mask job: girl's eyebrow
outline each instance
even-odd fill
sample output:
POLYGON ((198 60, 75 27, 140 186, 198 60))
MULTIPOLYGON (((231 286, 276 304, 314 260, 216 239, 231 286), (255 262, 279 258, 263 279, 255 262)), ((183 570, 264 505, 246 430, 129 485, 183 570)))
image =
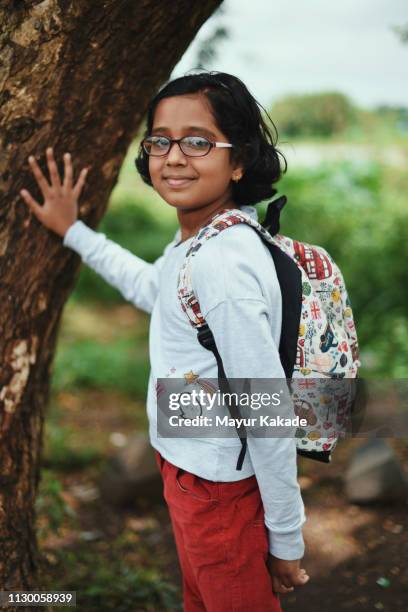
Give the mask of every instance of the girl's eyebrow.
MULTIPOLYGON (((216 136, 212 131, 207 129, 207 128, 196 126, 187 126, 183 128, 183 129, 188 132, 196 131, 200 132, 205 133, 210 136, 215 138, 216 136)), ((169 131, 169 128, 163 127, 157 127, 153 129, 152 128, 152 133, 159 132, 164 132, 169 131)))

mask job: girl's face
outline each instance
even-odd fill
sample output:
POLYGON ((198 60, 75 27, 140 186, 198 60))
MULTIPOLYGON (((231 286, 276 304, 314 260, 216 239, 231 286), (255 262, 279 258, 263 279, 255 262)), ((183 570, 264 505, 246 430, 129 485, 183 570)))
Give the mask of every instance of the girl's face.
MULTIPOLYGON (((230 161, 231 149, 213 147, 207 155, 200 157, 189 157, 184 154, 177 143, 173 144, 167 155, 160 157, 149 156, 149 170, 153 187, 167 203, 179 209, 196 209, 219 203, 233 205, 231 198, 231 185, 232 175, 242 175, 243 167, 238 164, 232 165, 230 161), (177 184, 172 178, 181 178, 186 180, 177 184)), ((212 141, 228 142, 227 138, 217 126, 210 110, 207 98, 202 94, 190 94, 165 98, 158 103, 155 111, 151 135, 159 135, 177 139, 186 136, 203 136, 212 141)))

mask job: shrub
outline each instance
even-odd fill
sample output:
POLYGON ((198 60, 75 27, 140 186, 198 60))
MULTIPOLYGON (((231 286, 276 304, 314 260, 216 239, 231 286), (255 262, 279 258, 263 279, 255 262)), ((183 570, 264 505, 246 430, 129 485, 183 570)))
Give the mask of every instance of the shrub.
POLYGON ((355 118, 355 109, 348 97, 341 93, 335 92, 328 93, 295 95, 289 95, 277 101, 272 107, 271 116, 278 128, 280 135, 291 137, 302 137, 307 136, 316 137, 327 137, 344 132, 353 122, 355 118))

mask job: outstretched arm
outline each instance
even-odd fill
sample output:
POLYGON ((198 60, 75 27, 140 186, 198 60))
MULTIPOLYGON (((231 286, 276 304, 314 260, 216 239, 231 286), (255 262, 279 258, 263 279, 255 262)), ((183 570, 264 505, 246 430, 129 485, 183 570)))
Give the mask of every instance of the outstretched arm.
POLYGON ((46 152, 50 181, 46 179, 33 156, 28 157, 30 166, 44 199, 41 206, 26 189, 21 190, 21 196, 35 215, 43 225, 63 238, 63 244, 77 252, 85 263, 121 292, 123 296, 137 307, 150 313, 157 296, 159 283, 158 277, 164 254, 151 265, 107 238, 104 234, 94 231, 78 219, 78 200, 84 185, 88 169, 84 167, 74 185, 72 162, 69 152, 64 155, 64 177, 61 181, 51 146, 46 152))
POLYGON ((107 238, 104 234, 93 230, 84 224, 81 220, 77 220, 67 231, 63 240, 63 244, 77 252, 81 257, 82 261, 95 271, 107 282, 119 290, 125 299, 131 302, 138 308, 146 312, 151 313, 159 288, 159 277, 160 269, 167 251, 172 246, 173 242, 168 245, 161 256, 153 263, 149 263, 107 238))

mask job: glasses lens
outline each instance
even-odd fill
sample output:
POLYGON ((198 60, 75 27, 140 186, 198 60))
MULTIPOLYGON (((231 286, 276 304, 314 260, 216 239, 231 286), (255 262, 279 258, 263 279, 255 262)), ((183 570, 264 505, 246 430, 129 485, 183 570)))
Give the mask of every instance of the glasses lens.
POLYGON ((145 151, 148 155, 157 156, 165 155, 169 151, 170 142, 168 138, 159 136, 154 136, 148 137, 143 141, 143 147, 145 151))
POLYGON ((189 156, 199 156, 206 155, 209 151, 211 147, 211 143, 206 138, 200 137, 192 136, 183 138, 180 142, 181 148, 184 153, 189 156))

